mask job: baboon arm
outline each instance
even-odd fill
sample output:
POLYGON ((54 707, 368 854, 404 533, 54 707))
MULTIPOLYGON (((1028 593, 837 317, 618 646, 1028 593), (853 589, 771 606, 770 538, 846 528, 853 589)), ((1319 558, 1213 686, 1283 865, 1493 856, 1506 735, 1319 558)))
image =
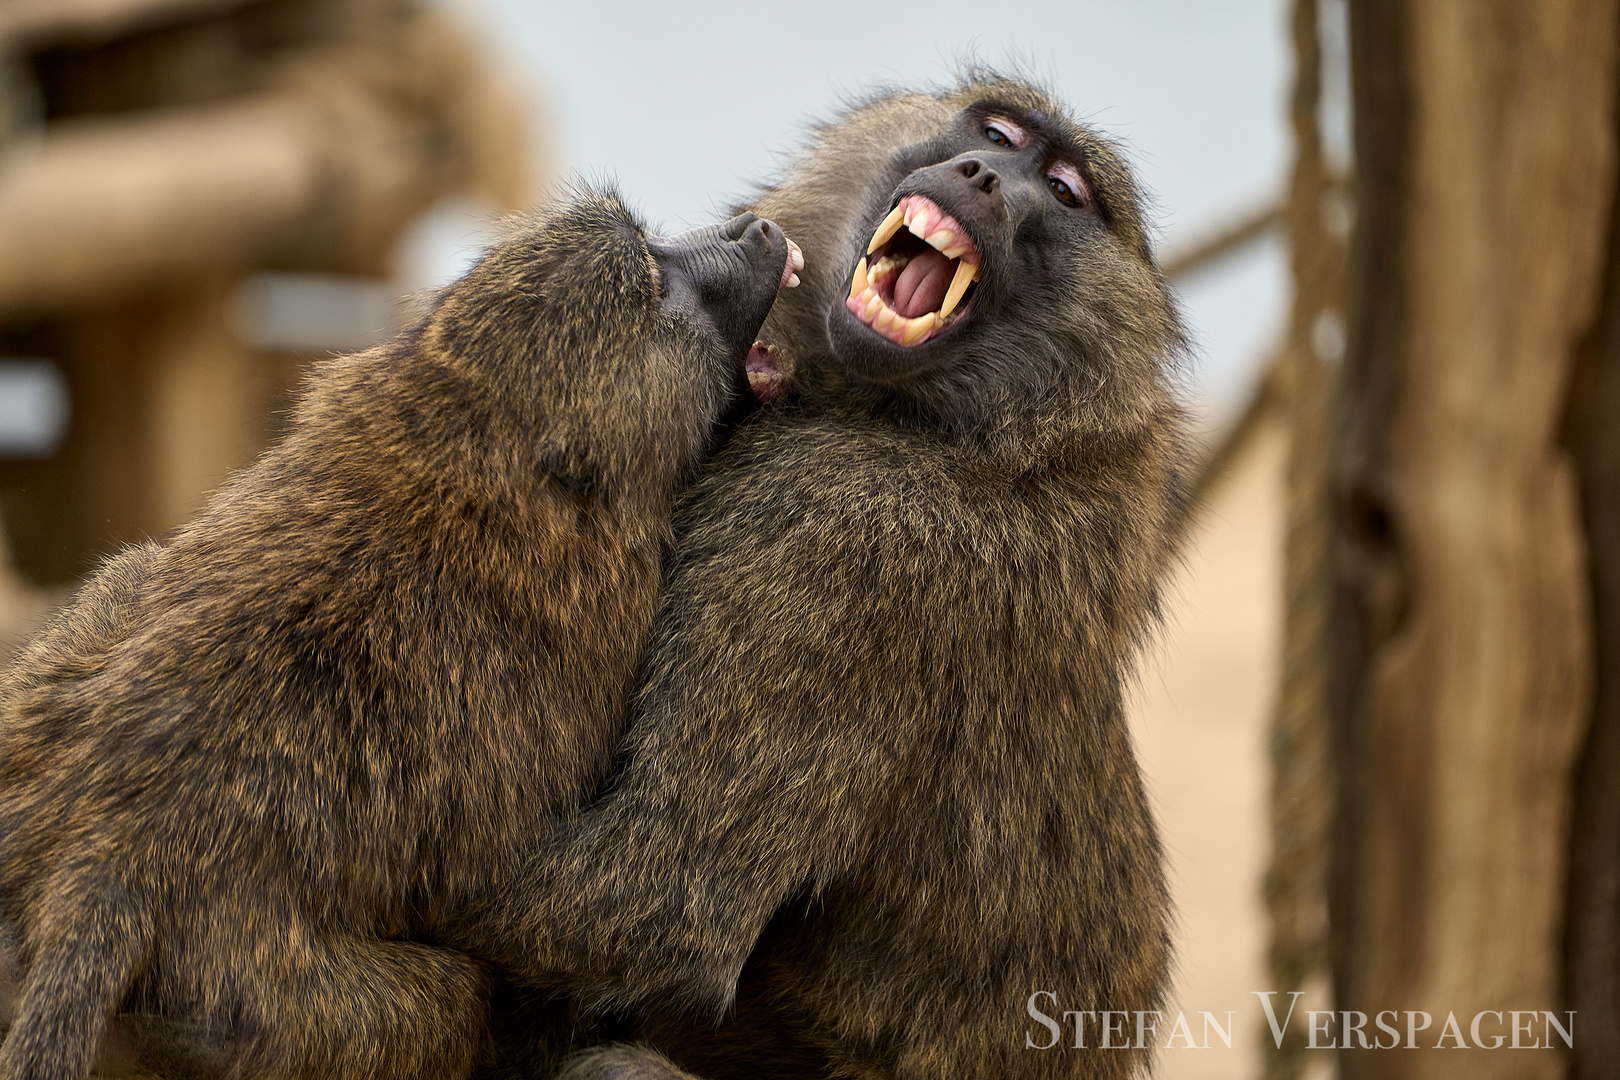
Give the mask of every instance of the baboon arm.
MULTIPOLYGON (((576 818, 560 823, 476 925, 477 939, 464 944, 536 982, 557 984, 616 1005, 666 994, 715 1010, 729 1005, 739 972, 768 919, 795 892, 829 881, 847 868, 869 832, 872 805, 881 797, 893 740, 873 729, 871 699, 856 673, 837 669, 859 659, 828 654, 859 629, 849 608, 866 593, 814 568, 766 580, 738 569, 726 553, 678 574, 653 634, 626 746, 626 761, 607 796, 576 818)), ((750 551, 741 538, 711 549, 728 553, 750 551)))
POLYGON ((562 825, 503 892, 493 921, 499 961, 540 983, 560 983, 602 1005, 624 1005, 656 995, 672 995, 695 1007, 722 1010, 730 1004, 744 962, 773 912, 801 886, 836 871, 838 841, 859 827, 825 788, 813 747, 779 732, 737 731, 727 739, 719 736, 742 716, 712 716, 709 724, 668 716, 638 746, 616 790, 580 817, 562 825))

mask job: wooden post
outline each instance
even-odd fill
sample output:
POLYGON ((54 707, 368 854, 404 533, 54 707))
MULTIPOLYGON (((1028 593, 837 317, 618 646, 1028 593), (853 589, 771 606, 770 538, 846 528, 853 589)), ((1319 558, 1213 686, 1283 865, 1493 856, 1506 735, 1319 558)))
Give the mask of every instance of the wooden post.
MULTIPOLYGON (((1594 699, 1576 787, 1568 904, 1567 955, 1568 1008, 1577 1010, 1582 1033, 1574 1050, 1572 1076, 1579 1080, 1614 1077, 1620 1070, 1620 183, 1611 190, 1606 277, 1602 291, 1602 311, 1581 352, 1570 403, 1569 443, 1579 475, 1582 516, 1587 537, 1593 611, 1594 699)), ((1620 140, 1620 96, 1611 119, 1613 136, 1620 140)))
MULTIPOLYGON (((1402 1050, 1341 1055, 1344 1077, 1562 1077, 1565 1052, 1458 1051, 1442 1025, 1454 1013, 1469 1044, 1471 1018, 1487 1009, 1562 1013, 1566 853, 1576 756, 1585 734, 1592 682, 1590 594, 1574 461, 1561 440, 1565 405, 1580 340, 1594 317, 1614 172, 1615 0, 1351 0, 1357 172, 1354 294, 1336 450, 1336 737, 1342 779, 1332 895, 1336 1008, 1399 1011, 1424 1010, 1435 1020, 1415 1041, 1445 1052, 1402 1050)), ((1508 1030, 1486 1015, 1482 1035, 1508 1030)))
POLYGON ((66 441, 54 458, 36 461, 7 461, 0 469, 0 486, 18 563, 39 581, 66 581, 92 569, 101 553, 147 537, 159 537, 190 517, 230 471, 248 463, 263 443, 266 415, 277 391, 277 372, 242 341, 234 328, 231 308, 234 276, 125 299, 55 326, 43 346, 62 363, 75 403, 66 441))

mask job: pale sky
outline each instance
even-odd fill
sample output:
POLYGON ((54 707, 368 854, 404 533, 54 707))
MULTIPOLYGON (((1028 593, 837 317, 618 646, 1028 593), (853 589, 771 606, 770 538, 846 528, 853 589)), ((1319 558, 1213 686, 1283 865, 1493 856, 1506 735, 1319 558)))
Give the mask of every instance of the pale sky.
MULTIPOLYGON (((949 80, 954 62, 968 56, 994 64, 1013 63, 1051 84, 1077 115, 1120 140, 1152 197, 1154 217, 1166 244, 1206 230, 1281 191, 1289 154, 1283 113, 1289 68, 1284 0, 1167 0, 968 3, 944 0, 910 12, 873 3, 829 2, 769 6, 718 2, 539 3, 534 0, 440 0, 471 31, 534 105, 537 129, 559 176, 612 177, 652 223, 673 230, 710 221, 781 167, 781 156, 799 144, 808 122, 833 112, 843 98, 879 84, 925 85, 949 80)), ((1217 413, 1231 410, 1280 325, 1287 286, 1282 246, 1274 242, 1184 285, 1182 295, 1202 354, 1194 377, 1202 400, 1217 413)), ((453 277, 479 238, 473 220, 446 211, 419 231, 413 255, 422 279, 453 277)))

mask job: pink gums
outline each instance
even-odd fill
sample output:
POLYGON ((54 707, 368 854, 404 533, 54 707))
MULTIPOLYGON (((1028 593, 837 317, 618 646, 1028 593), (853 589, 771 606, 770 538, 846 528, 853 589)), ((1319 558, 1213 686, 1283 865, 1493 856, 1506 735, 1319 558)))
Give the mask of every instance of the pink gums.
MULTIPOLYGON (((887 287, 873 287, 895 314, 914 319, 939 309, 955 275, 955 261, 929 245, 909 260, 899 273, 886 280, 887 287)), ((911 218, 913 234, 920 230, 925 237, 946 228, 955 236, 948 246, 965 246, 967 250, 960 256, 960 261, 972 265, 980 263, 980 255, 972 240, 953 217, 925 196, 913 194, 901 198, 899 205, 911 218)), ((884 331, 875 324, 881 309, 868 321, 859 298, 852 297, 845 300, 846 308, 864 323, 896 344, 903 344, 904 328, 897 324, 884 331)), ((942 327, 937 326, 912 344, 920 344, 937 334, 942 327)))
POLYGON ((762 403, 769 404, 778 396, 783 380, 782 374, 768 348, 757 342, 751 348, 744 364, 751 390, 762 403))

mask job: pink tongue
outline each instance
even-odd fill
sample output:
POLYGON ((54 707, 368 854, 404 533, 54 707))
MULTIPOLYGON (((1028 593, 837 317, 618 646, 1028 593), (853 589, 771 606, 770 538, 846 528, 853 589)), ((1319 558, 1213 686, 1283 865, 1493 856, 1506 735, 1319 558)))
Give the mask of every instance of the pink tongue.
POLYGON ((892 307, 896 312, 910 319, 939 309, 954 275, 954 262, 936 250, 930 248, 913 257, 900 273, 896 282, 892 307))

